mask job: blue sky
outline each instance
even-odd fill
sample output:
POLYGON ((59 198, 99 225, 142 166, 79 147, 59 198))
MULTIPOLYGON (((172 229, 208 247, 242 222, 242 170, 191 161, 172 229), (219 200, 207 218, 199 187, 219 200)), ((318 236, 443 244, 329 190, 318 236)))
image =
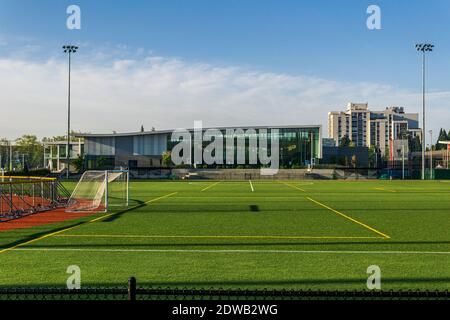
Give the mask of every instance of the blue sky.
MULTIPOLYGON (((450 36, 450 2, 445 0, 415 1, 408 0, 372 1, 357 0, 335 1, 268 1, 245 0, 213 1, 196 0, 188 1, 141 1, 107 0, 85 1, 44 0, 0 0, 0 58, 45 63, 49 60, 63 63, 64 59, 60 49, 61 45, 68 42, 80 44, 79 64, 86 63, 92 68, 122 60, 140 61, 146 57, 158 57, 172 61, 181 61, 183 67, 208 65, 207 71, 216 68, 239 68, 247 72, 324 80, 356 88, 365 83, 387 86, 392 95, 415 94, 420 91, 420 57, 414 49, 414 43, 426 41, 436 44, 436 51, 430 54, 428 74, 429 90, 441 96, 436 101, 442 109, 450 84, 450 36), (82 14, 82 30, 68 30, 65 26, 67 16, 65 10, 70 3, 80 5, 82 14), (381 7, 382 30, 368 30, 366 26, 367 8, 371 3, 381 7), (100 51, 105 60, 93 59, 100 51)), ((417 112, 421 101, 394 99, 390 102, 388 93, 383 104, 376 89, 363 96, 370 103, 375 100, 377 108, 399 103, 417 112)), ((310 122, 324 123, 324 110, 344 108, 343 103, 339 98, 322 101, 330 104, 317 111, 316 117, 310 116, 301 123, 310 122)), ((78 123, 80 130, 113 130, 109 127, 96 128, 78 123)), ((348 90, 348 102, 362 95, 348 90)), ((434 127, 444 124, 437 117, 430 117, 434 127)), ((156 127, 165 126, 160 119, 156 127)), ((135 129, 124 126, 118 129, 128 130, 135 129)), ((184 125, 175 121, 172 125, 184 125)), ((302 100, 297 103, 302 108, 302 100)))

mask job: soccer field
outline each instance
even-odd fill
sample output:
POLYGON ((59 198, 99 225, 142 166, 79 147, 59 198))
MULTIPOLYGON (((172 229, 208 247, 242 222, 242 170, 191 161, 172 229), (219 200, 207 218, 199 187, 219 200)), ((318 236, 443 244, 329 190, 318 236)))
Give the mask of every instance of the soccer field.
POLYGON ((69 265, 80 266, 82 287, 99 287, 123 285, 129 276, 136 276, 140 285, 199 288, 352 289, 366 289, 367 268, 374 264, 381 268, 383 290, 396 289, 450 289, 450 183, 443 181, 227 181, 158 182, 133 181, 130 188, 131 206, 126 210, 117 210, 61 223, 0 233, 0 287, 41 286, 65 287, 68 275, 66 271, 69 265))

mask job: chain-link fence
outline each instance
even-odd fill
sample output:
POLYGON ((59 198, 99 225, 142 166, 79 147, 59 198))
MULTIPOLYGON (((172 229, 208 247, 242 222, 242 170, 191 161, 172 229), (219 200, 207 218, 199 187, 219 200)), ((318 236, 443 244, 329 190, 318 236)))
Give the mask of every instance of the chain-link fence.
POLYGON ((359 300, 450 300, 450 294, 449 290, 443 291, 405 290, 404 291, 358 290, 281 290, 261 289, 253 290, 245 289, 199 288, 168 288, 137 285, 135 278, 130 278, 127 286, 112 288, 93 288, 71 289, 45 288, 0 288, 0 300, 244 300, 359 300))

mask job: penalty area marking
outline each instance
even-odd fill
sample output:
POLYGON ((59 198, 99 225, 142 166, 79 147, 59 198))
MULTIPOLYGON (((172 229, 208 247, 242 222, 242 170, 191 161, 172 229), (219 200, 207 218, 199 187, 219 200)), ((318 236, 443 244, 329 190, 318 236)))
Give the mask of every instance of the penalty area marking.
POLYGON ((221 182, 222 181, 217 181, 219 182, 216 182, 212 184, 209 185, 201 190, 201 192, 205 191, 215 186, 221 182))
POLYGON ((155 198, 147 201, 142 204, 139 204, 123 210, 117 212, 104 215, 76 225, 71 227, 65 228, 58 231, 46 234, 40 237, 35 238, 4 249, 0 250, 0 254, 13 250, 15 250, 23 246, 42 240, 46 238, 60 234, 67 231, 72 230, 83 225, 96 222, 97 221, 102 220, 108 217, 126 212, 130 211, 137 208, 145 206, 147 204, 169 197, 178 193, 179 192, 174 192, 157 198, 155 198))
POLYGON ((270 250, 260 249, 256 250, 246 249, 220 249, 216 250, 188 249, 104 249, 82 248, 17 248, 16 251, 37 251, 48 252, 52 251, 67 252, 105 252, 110 253, 115 252, 119 253, 123 252, 154 253, 219 253, 238 253, 279 254, 361 254, 368 255, 372 254, 379 255, 450 255, 450 252, 440 251, 354 251, 344 250, 340 251, 336 250, 270 250))
POLYGON ((390 239, 390 236, 387 235, 363 223, 355 219, 350 217, 345 214, 334 209, 320 202, 309 197, 307 197, 307 199, 316 204, 333 212, 343 217, 344 218, 349 220, 379 235, 387 239, 390 239))

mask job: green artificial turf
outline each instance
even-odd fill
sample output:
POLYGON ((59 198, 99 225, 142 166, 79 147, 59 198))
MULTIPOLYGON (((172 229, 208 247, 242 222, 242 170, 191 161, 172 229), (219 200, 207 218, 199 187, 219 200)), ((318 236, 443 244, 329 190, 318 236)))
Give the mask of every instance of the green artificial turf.
POLYGON ((130 190, 131 204, 127 211, 116 209, 103 219, 88 222, 105 214, 103 213, 73 221, 0 233, 0 287, 45 286, 65 287, 68 276, 66 272, 68 265, 80 266, 83 287, 99 287, 123 285, 129 276, 135 276, 141 285, 200 288, 348 289, 366 289, 367 268, 372 265, 380 266, 382 275, 382 289, 450 289, 450 183, 437 181, 252 181, 254 192, 248 181, 226 181, 158 182, 132 181, 130 190))

